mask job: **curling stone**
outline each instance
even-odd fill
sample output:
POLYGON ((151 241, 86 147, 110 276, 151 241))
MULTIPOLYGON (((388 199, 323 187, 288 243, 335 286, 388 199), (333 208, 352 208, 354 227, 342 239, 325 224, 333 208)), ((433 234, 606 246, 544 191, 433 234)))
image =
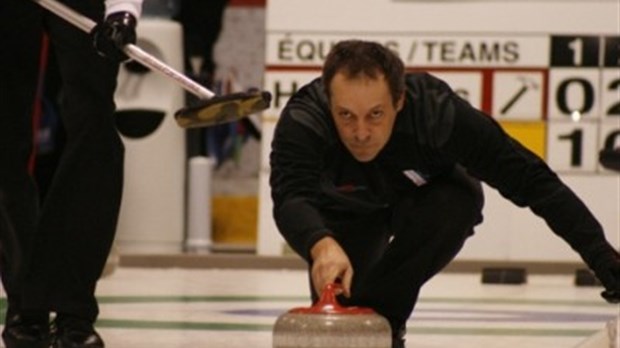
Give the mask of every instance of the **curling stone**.
POLYGON ((345 307, 340 305, 336 298, 336 291, 341 290, 341 284, 327 284, 318 302, 309 308, 294 308, 279 316, 274 326, 273 333, 273 348, 391 348, 391 330, 388 321, 370 308, 360 307, 345 307))

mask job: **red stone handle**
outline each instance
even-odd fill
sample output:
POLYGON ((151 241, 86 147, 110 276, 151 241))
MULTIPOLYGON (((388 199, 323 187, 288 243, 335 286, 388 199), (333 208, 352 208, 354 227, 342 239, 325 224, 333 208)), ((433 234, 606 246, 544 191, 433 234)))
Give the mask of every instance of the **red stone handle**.
POLYGON ((371 308, 359 307, 354 306, 350 307, 341 306, 336 297, 338 293, 342 291, 342 285, 338 283, 328 283, 325 287, 318 301, 312 306, 308 308, 295 308, 289 311, 289 313, 314 314, 373 314, 374 312, 371 308))

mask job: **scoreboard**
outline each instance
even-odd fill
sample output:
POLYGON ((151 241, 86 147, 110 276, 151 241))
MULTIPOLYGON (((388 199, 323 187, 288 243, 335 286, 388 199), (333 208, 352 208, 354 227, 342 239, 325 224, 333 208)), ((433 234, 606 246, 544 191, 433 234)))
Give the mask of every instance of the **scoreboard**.
MULTIPOLYGON (((603 11, 619 9, 612 1, 596 5, 589 1, 556 3, 567 11, 562 18, 538 14, 550 22, 528 26, 522 21, 512 20, 510 13, 524 10, 558 13, 555 9, 520 1, 444 2, 425 3, 416 1, 360 0, 358 4, 367 4, 368 8, 350 9, 342 20, 349 25, 327 21, 309 22, 306 17, 329 11, 318 7, 327 2, 315 1, 313 6, 291 13, 292 0, 268 1, 268 20, 266 44, 266 68, 264 88, 272 92, 274 99, 272 108, 263 114, 263 134, 259 226, 259 253, 267 254, 282 253, 272 245, 278 233, 271 219, 268 181, 269 169, 268 158, 272 133, 280 111, 290 96, 303 85, 320 75, 322 63, 333 44, 341 40, 355 38, 379 42, 399 55, 408 71, 426 71, 444 80, 463 98, 498 121, 506 131, 544 159, 563 178, 577 177, 583 188, 602 186, 601 193, 591 193, 585 201, 609 201, 601 213, 595 212, 614 241, 620 233, 620 175, 602 167, 597 160, 600 149, 620 146, 620 26, 619 19, 603 15, 603 11), (599 6, 592 20, 606 21, 600 27, 581 32, 564 22, 587 14, 588 10, 580 11, 580 3, 584 9, 599 6), (471 11, 473 21, 464 23, 460 15, 450 24, 426 19, 430 13, 451 13, 471 11), (493 18, 493 13, 478 13, 482 8, 508 18, 491 25, 485 22, 477 26, 476 18, 493 18), (355 14, 363 19, 374 18, 373 12, 386 21, 366 27, 355 22, 355 14), (406 10, 417 14, 418 21, 408 21, 399 14, 406 10), (289 8, 288 15, 300 20, 278 18, 286 14, 278 6, 289 8)), ((516 216, 513 210, 497 203, 503 208, 489 207, 490 221, 506 221, 516 216)), ((539 221, 515 227, 501 227, 506 231, 522 229, 549 229, 539 221)), ((496 236, 480 243, 480 249, 514 238, 496 236)), ((346 8, 345 1, 334 0, 332 11, 338 13, 339 3, 346 8)), ((487 206, 497 199, 492 192, 487 206)), ((527 217, 517 221, 531 221, 532 217, 527 217)))
MULTIPOLYGON (((398 53, 409 71, 421 70, 426 71, 446 81, 461 96, 475 106, 498 120, 508 132, 546 160, 558 172, 600 173, 606 171, 598 164, 597 157, 600 149, 620 143, 620 36, 598 36, 532 35, 520 37, 483 36, 451 33, 429 36, 413 33, 399 33, 390 37, 365 35, 364 39, 381 42, 398 53)), ((336 37, 301 35, 293 40, 290 34, 271 33, 268 42, 273 45, 268 51, 279 64, 267 65, 266 88, 274 93, 276 110, 280 109, 295 90, 320 74, 321 64, 330 47, 339 40, 351 37, 340 35, 336 37)))

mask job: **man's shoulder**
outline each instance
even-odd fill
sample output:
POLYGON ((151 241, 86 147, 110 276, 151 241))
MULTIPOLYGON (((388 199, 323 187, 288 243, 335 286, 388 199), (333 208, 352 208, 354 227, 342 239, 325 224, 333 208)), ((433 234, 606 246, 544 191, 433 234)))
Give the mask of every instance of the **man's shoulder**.
POLYGON ((405 78, 405 82, 409 90, 421 93, 427 91, 443 91, 448 92, 451 90, 448 84, 444 81, 428 72, 411 72, 406 74, 405 78))
POLYGON ((405 107, 402 113, 408 116, 398 120, 397 127, 397 132, 410 136, 419 144, 431 145, 435 147, 445 142, 452 132, 458 99, 448 84, 439 78, 436 77, 427 72, 407 73, 406 78, 407 91, 405 107))
POLYGON ((288 126, 301 127, 309 129, 321 137, 329 137, 333 132, 333 126, 331 119, 327 98, 320 77, 303 86, 288 100, 280 116, 281 123, 286 123, 288 126))
POLYGON ((455 94, 451 87, 444 81, 437 77, 427 72, 417 72, 413 73, 407 73, 405 78, 407 93, 407 103, 410 107, 409 112, 425 118, 435 119, 447 112, 454 109, 454 104, 457 99, 455 94))
POLYGON ((308 107, 327 107, 328 103, 324 87, 320 76, 307 83, 294 93, 290 100, 288 101, 287 106, 294 105, 296 106, 301 105, 305 105, 308 107))

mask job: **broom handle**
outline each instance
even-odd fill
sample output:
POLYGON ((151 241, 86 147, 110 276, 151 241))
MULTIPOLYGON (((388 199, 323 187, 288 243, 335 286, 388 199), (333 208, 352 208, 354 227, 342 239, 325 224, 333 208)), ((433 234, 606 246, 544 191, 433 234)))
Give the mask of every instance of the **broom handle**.
MULTIPOLYGON (((125 54, 136 61, 152 69, 177 82, 180 86, 202 99, 212 99, 216 94, 192 80, 161 61, 134 44, 126 44, 123 48, 125 54)), ((85 32, 90 33, 96 25, 94 21, 59 2, 55 0, 32 0, 85 32)))

